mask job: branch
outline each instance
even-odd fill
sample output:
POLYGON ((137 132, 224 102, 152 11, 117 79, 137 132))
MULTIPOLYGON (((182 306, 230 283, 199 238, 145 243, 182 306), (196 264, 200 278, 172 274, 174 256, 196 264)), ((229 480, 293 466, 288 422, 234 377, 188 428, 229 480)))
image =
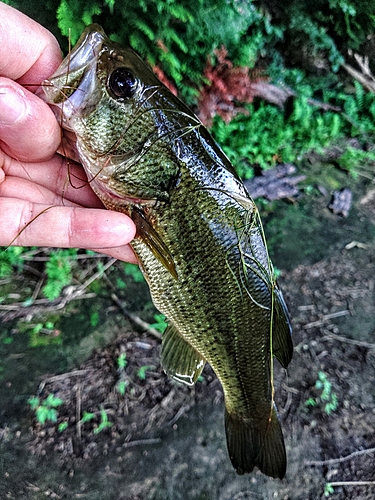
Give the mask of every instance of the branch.
POLYGON ((374 485, 375 487, 375 481, 339 481, 335 482, 329 482, 328 484, 332 486, 332 487, 339 486, 367 486, 374 485))
POLYGON ((329 332, 326 330, 323 331, 327 334, 321 339, 323 340, 327 339, 330 340, 334 339, 342 342, 362 347, 372 350, 375 350, 375 344, 370 343, 363 341, 357 341, 353 339, 348 338, 329 332))
POLYGON ((371 71, 369 67, 368 56, 363 57, 358 54, 354 54, 354 57, 361 71, 361 73, 354 68, 348 64, 344 64, 343 66, 351 76, 352 76, 371 92, 375 94, 375 78, 371 71))
POLYGON ((122 311, 126 317, 138 326, 145 330, 150 334, 160 341, 162 337, 160 333, 157 330, 150 326, 150 324, 144 321, 139 317, 129 312, 121 301, 115 293, 112 293, 111 296, 112 299, 122 311))
MULTIPOLYGON (((347 456, 334 459, 330 459, 322 461, 305 461, 304 464, 310 466, 314 466, 331 465, 343 462, 351 459, 357 456, 373 453, 375 452, 375 448, 368 448, 370 449, 356 451, 347 456)), ((332 484, 333 486, 333 483, 329 483, 332 484)))

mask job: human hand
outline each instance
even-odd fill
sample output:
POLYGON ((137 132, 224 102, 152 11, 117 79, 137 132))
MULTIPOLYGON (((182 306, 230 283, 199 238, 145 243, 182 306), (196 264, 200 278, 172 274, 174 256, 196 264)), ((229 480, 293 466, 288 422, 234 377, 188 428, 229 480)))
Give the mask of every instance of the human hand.
POLYGON ((0 3, 0 246, 16 245, 29 246, 74 247, 92 249, 129 262, 138 262, 129 244, 135 234, 135 226, 131 219, 124 214, 103 209, 103 205, 90 188, 82 166, 73 162, 67 163, 66 159, 56 153, 61 141, 61 130, 51 109, 35 94, 41 82, 52 74, 61 61, 60 49, 53 35, 37 23, 8 5, 0 3))

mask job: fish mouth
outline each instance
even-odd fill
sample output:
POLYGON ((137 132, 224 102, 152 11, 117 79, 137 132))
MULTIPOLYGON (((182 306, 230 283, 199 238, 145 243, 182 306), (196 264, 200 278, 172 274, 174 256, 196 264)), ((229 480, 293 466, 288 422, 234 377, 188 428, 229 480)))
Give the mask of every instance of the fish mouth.
POLYGON ((68 130, 73 130, 69 123, 70 119, 73 115, 77 115, 88 103, 89 95, 91 101, 96 94, 95 89, 98 87, 96 73, 98 56, 105 40, 107 38, 103 30, 99 25, 93 24, 86 28, 75 46, 65 59, 63 60, 58 69, 50 78, 42 82, 42 87, 45 95, 45 99, 49 104, 53 106, 54 111, 62 126, 68 130))

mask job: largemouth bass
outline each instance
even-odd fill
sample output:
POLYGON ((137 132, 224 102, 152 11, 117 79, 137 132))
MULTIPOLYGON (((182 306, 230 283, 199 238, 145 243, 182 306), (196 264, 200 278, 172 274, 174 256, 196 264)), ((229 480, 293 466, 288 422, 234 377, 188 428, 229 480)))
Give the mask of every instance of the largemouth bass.
POLYGON ((287 310, 268 255, 261 222, 254 203, 225 155, 193 113, 158 80, 148 66, 131 49, 124 49, 110 40, 99 26, 93 25, 85 30, 77 44, 44 86, 47 101, 53 105, 64 129, 70 132, 70 141, 86 171, 91 186, 107 208, 129 214, 138 229, 132 245, 150 289, 154 304, 168 319, 168 327, 163 335, 161 357, 164 370, 178 381, 193 385, 207 362, 212 366, 222 385, 225 399, 225 424, 229 456, 238 474, 250 472, 257 466, 266 475, 282 478, 286 470, 286 455, 282 432, 274 401, 273 372, 273 355, 286 367, 292 356, 291 328, 287 310))

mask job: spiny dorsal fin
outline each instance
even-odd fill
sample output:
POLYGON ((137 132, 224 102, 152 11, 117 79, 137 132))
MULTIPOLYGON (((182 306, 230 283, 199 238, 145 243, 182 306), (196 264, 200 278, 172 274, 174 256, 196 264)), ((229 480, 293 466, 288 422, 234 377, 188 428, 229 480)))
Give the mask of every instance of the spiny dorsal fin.
POLYGON ((172 325, 169 325, 163 335, 162 340, 161 362, 164 369, 168 375, 178 381, 188 385, 192 385, 196 382, 204 367, 205 363, 204 359, 191 345, 186 342, 172 325))

